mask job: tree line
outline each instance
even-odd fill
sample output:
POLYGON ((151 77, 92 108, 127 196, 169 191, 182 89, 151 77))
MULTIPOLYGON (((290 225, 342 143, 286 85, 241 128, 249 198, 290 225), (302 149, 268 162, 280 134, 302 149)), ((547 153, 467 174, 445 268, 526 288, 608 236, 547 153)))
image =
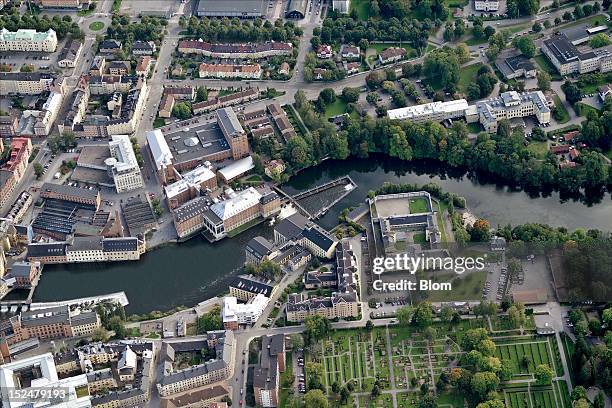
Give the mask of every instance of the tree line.
POLYGON ((72 21, 72 17, 68 15, 60 16, 55 14, 52 18, 47 15, 42 16, 28 14, 20 15, 16 9, 12 9, 11 14, 5 14, 0 16, 0 29, 4 28, 9 31, 16 31, 20 29, 35 29, 36 31, 43 32, 53 29, 56 33, 59 40, 63 39, 69 34, 76 39, 83 39, 84 35, 77 23, 72 21))
POLYGON ((268 41, 291 42, 297 41, 302 36, 303 32, 302 28, 296 26, 294 22, 289 21, 285 22, 279 19, 273 23, 268 20, 263 20, 259 18, 252 20, 241 20, 237 18, 231 19, 227 18, 219 19, 198 18, 193 15, 189 20, 181 16, 180 26, 185 29, 184 33, 189 37, 199 39, 210 42, 261 42, 268 41))
POLYGON ((387 19, 370 19, 366 21, 359 20, 346 16, 335 19, 329 18, 325 19, 321 28, 315 28, 312 34, 324 44, 340 44, 345 43, 358 44, 364 52, 370 42, 390 41, 395 42, 409 42, 420 53, 426 49, 428 36, 430 30, 436 27, 430 20, 419 20, 406 18, 400 19, 394 17, 387 19))
MULTIPOLYGON (((527 148, 522 130, 513 130, 508 121, 500 121, 496 134, 480 133, 474 142, 468 141, 468 131, 465 123, 457 121, 448 129, 436 122, 416 123, 409 121, 395 121, 384 118, 374 119, 367 115, 361 117, 354 115, 348 117, 339 133, 316 110, 313 103, 307 100, 303 92, 298 91, 295 96, 295 106, 311 132, 303 137, 294 137, 287 143, 282 154, 291 171, 317 164, 325 157, 344 159, 350 156, 366 158, 371 154, 380 153, 406 161, 425 159, 439 161, 452 168, 479 172, 493 176, 513 186, 536 192, 558 190, 567 195, 579 196, 583 189, 587 190, 588 196, 600 196, 606 187, 612 186, 612 173, 599 152, 584 150, 576 160, 580 166, 573 168, 559 168, 558 160, 550 151, 542 161, 527 148)), ((610 111, 606 111, 596 120, 601 129, 600 144, 612 138, 610 111)), ((585 127, 595 127, 587 122, 585 127)))

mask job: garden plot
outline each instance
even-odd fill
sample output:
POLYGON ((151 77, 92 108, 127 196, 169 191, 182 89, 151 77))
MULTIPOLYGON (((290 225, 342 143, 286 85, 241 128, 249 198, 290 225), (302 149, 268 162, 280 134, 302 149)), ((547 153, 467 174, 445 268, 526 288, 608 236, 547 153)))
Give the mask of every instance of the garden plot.
POLYGON ((558 351, 553 338, 535 338, 532 336, 512 336, 514 337, 503 339, 496 339, 496 356, 509 362, 514 377, 533 378, 532 374, 537 366, 541 364, 546 364, 552 368, 558 375, 562 375, 562 367, 557 368, 559 364, 558 351))

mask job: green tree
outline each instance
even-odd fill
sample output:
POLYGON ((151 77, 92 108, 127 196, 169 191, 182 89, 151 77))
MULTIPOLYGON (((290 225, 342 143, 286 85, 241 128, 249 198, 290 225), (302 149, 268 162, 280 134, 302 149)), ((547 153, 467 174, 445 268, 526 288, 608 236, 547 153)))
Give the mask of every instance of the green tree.
POLYGON ((175 105, 172 110, 172 115, 177 118, 181 120, 183 120, 188 119, 192 117, 191 105, 189 103, 185 102, 180 102, 175 105))
POLYGON ((304 400, 305 404, 305 408, 329 408, 329 402, 327 398, 324 394, 320 389, 309 390, 305 395, 304 400))
MULTIPOLYGON (((538 71, 537 76, 537 80, 538 88, 543 91, 547 91, 550 90, 550 83, 551 79, 550 75, 546 72, 542 71, 538 71)), ((541 130, 543 130, 540 128, 535 128, 541 130)))
POLYGON ((550 385, 554 374, 550 366, 546 364, 540 364, 535 368, 534 376, 538 385, 550 385))
POLYGON ((499 379, 495 373, 486 371, 484 372, 478 372, 473 375, 471 382, 471 387, 473 392, 482 398, 486 396, 490 392, 495 390, 499 384, 499 379))
POLYGON ((527 58, 531 58, 535 56, 536 50, 535 44, 532 38, 528 35, 519 36, 514 38, 513 45, 519 49, 523 55, 527 57, 527 58))
POLYGON ((44 170, 42 165, 40 163, 36 162, 33 166, 36 179, 40 179, 40 178, 42 175, 44 170))
POLYGON ((483 402, 477 405, 476 408, 505 408, 505 405, 503 401, 498 399, 493 399, 495 400, 491 400, 483 402))
POLYGON ((403 307, 398 309, 396 313, 396 317, 397 317, 399 323, 404 326, 408 326, 412 321, 413 316, 415 312, 414 307, 410 306, 405 306, 403 307))
POLYGON ((199 87, 197 88, 196 97, 196 102, 200 102, 207 101, 208 99, 208 92, 206 87, 199 87))
POLYGON ((107 342, 109 339, 109 334, 107 330, 103 327, 100 327, 93 330, 92 335, 92 341, 97 342, 107 342))
POLYGON ((223 323, 221 317, 221 310, 219 306, 215 306, 211 311, 197 318, 197 334, 204 334, 209 331, 220 330, 223 328, 223 323))
POLYGON ((576 84, 567 80, 562 86, 562 89, 565 94, 566 99, 569 103, 573 105, 582 99, 582 93, 576 84))
POLYGON ((118 316, 112 316, 108 323, 108 327, 107 328, 115 333, 113 337, 117 339, 122 339, 126 337, 127 333, 127 331, 124 325, 124 321, 118 316))
POLYGON ((359 88, 355 88, 347 87, 342 90, 342 94, 341 96, 343 101, 347 103, 355 103, 358 101, 360 90, 359 92, 359 88))
POLYGON ((593 48, 599 48, 612 44, 612 40, 605 34, 603 33, 599 33, 590 38, 589 45, 593 48))
POLYGON ((312 343, 317 341, 327 336, 331 327, 329 320, 319 315, 315 315, 306 317, 304 321, 305 329, 304 335, 307 343, 312 343))

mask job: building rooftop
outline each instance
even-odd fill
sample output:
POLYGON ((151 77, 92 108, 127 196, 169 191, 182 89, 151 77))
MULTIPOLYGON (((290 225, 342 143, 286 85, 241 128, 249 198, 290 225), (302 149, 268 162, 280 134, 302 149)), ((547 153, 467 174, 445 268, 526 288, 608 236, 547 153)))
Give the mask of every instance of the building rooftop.
POLYGON ((95 200, 99 194, 97 189, 92 190, 66 185, 61 185, 48 183, 44 183, 40 190, 43 192, 47 192, 65 195, 71 196, 78 197, 90 200, 95 200))
POLYGON ((274 288, 274 284, 269 281, 261 279, 251 275, 242 275, 235 278, 229 286, 252 293, 260 293, 267 297, 270 297, 274 288))
POLYGON ((246 250, 247 251, 252 254, 258 258, 261 258, 268 255, 273 252, 274 246, 270 241, 263 237, 259 236, 253 238, 247 243, 246 250))
POLYGON ((295 239, 302 234, 302 232, 308 223, 308 219, 301 214, 296 212, 290 216, 282 220, 274 227, 275 231, 276 231, 289 240, 295 239))
POLYGON ((253 158, 249 156, 233 162, 227 166, 220 169, 217 171, 227 180, 231 180, 249 171, 254 168, 253 158))
POLYGON ((192 200, 191 200, 174 210, 175 217, 178 222, 183 222, 208 211, 208 207, 206 203, 206 199, 203 197, 198 197, 192 200))
POLYGON ((161 130, 159 129, 155 129, 146 133, 146 137, 148 145, 155 163, 156 169, 160 170, 172 164, 173 155, 167 143, 161 130))
POLYGON ((437 114, 450 113, 464 110, 468 108, 468 102, 464 99, 455 100, 446 102, 439 102, 441 101, 390 110, 387 112, 389 119, 408 119, 420 117, 420 116, 437 114))
POLYGON ((242 212, 247 209, 259 204, 262 194, 253 187, 250 187, 242 191, 241 191, 234 196, 226 200, 214 204, 210 207, 211 211, 215 213, 217 217, 222 220, 226 220, 242 212))
MULTIPOLYGON (((217 123, 208 123, 204 124, 196 124, 192 126, 185 126, 162 135, 170 153, 170 157, 173 162, 181 163, 204 159, 209 156, 231 149, 221 129, 217 123)), ((165 146, 160 148, 165 150, 165 146)))
POLYGON ((201 184, 216 177, 215 173, 206 166, 200 166, 181 175, 183 177, 178 181, 165 187, 166 197, 172 198, 192 187, 200 188, 201 184))
POLYGON ((0 42, 5 41, 13 41, 36 42, 41 42, 57 38, 56 33, 53 29, 49 29, 48 31, 44 32, 38 32, 32 29, 20 29, 15 32, 8 31, 5 27, 0 30, 0 42))
POLYGON ((249 16, 259 15, 261 16, 265 15, 266 9, 266 2, 262 0, 239 0, 223 1, 223 2, 212 0, 198 0, 197 14, 202 15, 217 15, 238 16, 242 15, 249 16))

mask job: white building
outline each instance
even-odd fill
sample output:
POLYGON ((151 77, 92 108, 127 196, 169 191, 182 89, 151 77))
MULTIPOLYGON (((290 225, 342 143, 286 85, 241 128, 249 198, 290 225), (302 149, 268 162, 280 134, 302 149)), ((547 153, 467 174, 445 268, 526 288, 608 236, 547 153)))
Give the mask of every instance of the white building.
POLYGON ((466 122, 478 122, 484 127, 485 131, 493 133, 497 131, 497 125, 500 120, 535 116, 539 123, 550 123, 551 111, 547 101, 544 95, 541 91, 519 93, 515 91, 503 92, 499 97, 480 101, 468 108, 465 113, 466 122))
POLYGON ((468 102, 464 99, 460 99, 447 102, 439 102, 441 101, 390 110, 387 112, 389 119, 410 120, 417 123, 422 123, 428 121, 441 122, 445 120, 459 118, 465 116, 465 111, 468 107, 468 102))
POLYGON ((348 14, 350 9, 350 0, 333 0, 333 10, 339 13, 341 13, 348 14))
POLYGON ((63 80, 58 80, 52 75, 48 73, 36 72, 31 73, 13 72, 0 72, 0 95, 21 94, 36 95, 46 91, 50 91, 54 85, 62 86, 63 80))
POLYGON ((83 374, 77 376, 59 379, 52 353, 47 353, 22 359, 0 366, 0 387, 3 407, 9 408, 24 407, 33 407, 62 408, 66 407, 75 408, 91 407, 90 397, 88 389, 87 376, 83 374), (37 398, 33 395, 24 395, 22 399, 9 398, 9 390, 39 390, 43 389, 63 394, 64 398, 53 401, 49 397, 41 396, 37 398))
POLYGON ((45 32, 37 32, 31 29, 21 29, 15 32, 10 32, 4 28, 0 30, 0 51, 15 51, 38 52, 55 52, 58 42, 56 33, 52 28, 45 32))
POLYGON ((250 325, 255 324, 263 312, 269 302, 269 298, 262 294, 257 294, 257 295, 244 304, 239 304, 236 297, 228 296, 224 298, 222 313, 223 324, 225 329, 233 330, 238 329, 238 325, 250 325))
POLYGON ((111 157, 104 162, 108 166, 108 170, 114 181, 117 193, 120 193, 144 187, 144 184, 139 166, 130 140, 127 135, 114 135, 111 142, 109 142, 109 146, 111 157))
POLYGON ((519 93, 515 91, 503 92, 499 97, 476 102, 472 105, 468 105, 467 101, 463 99, 447 102, 436 102, 397 109, 388 111, 389 119, 408 120, 418 123, 422 123, 428 121, 439 122, 456 119, 464 119, 469 123, 479 122, 487 132, 497 132, 497 125, 500 120, 535 116, 539 123, 549 123, 551 114, 549 103, 541 91, 519 93))
POLYGON ((543 42, 542 51, 550 60, 557 70, 562 75, 567 75, 575 73, 583 74, 596 71, 599 71, 604 73, 612 70, 612 46, 607 46, 584 52, 580 51, 565 35, 555 35, 543 42))
POLYGON ((475 0, 474 3, 474 9, 477 11, 487 12, 491 12, 498 11, 499 9, 499 1, 493 0, 475 0))

